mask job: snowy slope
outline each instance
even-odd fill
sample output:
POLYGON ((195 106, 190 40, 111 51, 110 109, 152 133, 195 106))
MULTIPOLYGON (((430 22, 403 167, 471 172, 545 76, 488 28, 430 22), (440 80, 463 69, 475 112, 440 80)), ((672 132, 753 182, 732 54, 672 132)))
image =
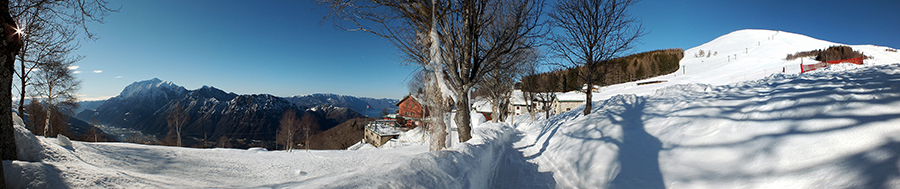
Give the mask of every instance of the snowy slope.
POLYGON ((671 74, 645 80, 604 87, 600 93, 594 95, 594 113, 584 116, 578 108, 532 124, 526 116, 514 120, 526 120, 515 127, 525 133, 523 139, 513 144, 532 162, 539 165, 539 171, 552 173, 558 185, 564 188, 746 188, 845 188, 900 187, 898 161, 900 132, 894 125, 900 125, 900 65, 900 53, 884 51, 889 48, 867 45, 849 45, 855 49, 875 58, 866 61, 867 67, 844 64, 806 74, 798 74, 801 60, 787 61, 783 59, 789 53, 825 48, 837 44, 793 33, 763 30, 739 30, 687 51, 680 70, 671 74), (701 50, 718 54, 710 57, 693 57, 701 50), (667 80, 663 83, 637 86, 637 82, 667 80))
POLYGON ((526 133, 526 137, 515 144, 528 157, 533 157, 543 171, 550 171, 562 187, 595 188, 599 187, 644 188, 894 188, 900 187, 900 136, 900 89, 900 63, 870 67, 841 66, 808 74, 794 75, 774 75, 760 80, 720 86, 701 84, 676 85, 662 89, 649 96, 618 95, 604 101, 595 102, 593 113, 584 117, 578 109, 532 123, 519 123, 516 128, 526 133))
MULTIPOLYGON (((805 63, 811 63, 815 60, 802 60, 798 59, 790 61, 784 60, 787 54, 818 49, 824 49, 833 45, 845 45, 817 39, 804 35, 781 31, 746 29, 732 32, 696 47, 685 50, 685 56, 680 62, 681 68, 673 73, 644 80, 602 87, 601 92, 593 95, 593 101, 604 100, 619 94, 626 94, 649 95, 658 89, 679 84, 697 83, 719 85, 761 79, 775 73, 799 74, 801 60, 805 63), (707 57, 698 58, 694 56, 701 50, 713 52, 718 55, 707 57), (662 83, 638 86, 637 83, 647 81, 658 81, 661 80, 668 81, 662 83)), ((878 65, 894 63, 900 63, 900 53, 884 51, 893 48, 870 45, 847 45, 875 59, 864 60, 867 65, 878 65)))
MULTIPOLYGON (((483 188, 487 187, 501 155, 494 152, 508 148, 515 133, 514 129, 505 124, 489 124, 473 129, 474 138, 464 144, 455 144, 450 150, 438 152, 428 152, 427 144, 420 141, 390 142, 393 147, 367 150, 318 150, 287 152, 252 148, 248 150, 232 149, 201 149, 118 143, 91 143, 74 141, 71 147, 61 147, 55 138, 47 138, 30 134, 19 119, 16 124, 19 161, 3 161, 7 185, 11 188, 221 188, 380 188, 389 187, 412 188, 483 188)), ((414 140, 415 136, 401 136, 403 140, 414 140)), ((414 132, 410 135, 422 135, 414 132)))

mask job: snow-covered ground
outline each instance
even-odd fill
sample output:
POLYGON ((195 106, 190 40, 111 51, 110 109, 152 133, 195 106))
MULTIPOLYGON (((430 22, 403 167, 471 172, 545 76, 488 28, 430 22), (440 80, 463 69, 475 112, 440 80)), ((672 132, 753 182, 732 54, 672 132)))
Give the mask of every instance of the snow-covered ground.
POLYGON ((531 120, 527 115, 515 116, 512 123, 485 123, 474 113, 473 139, 438 152, 428 152, 421 130, 414 130, 378 149, 361 143, 348 150, 279 151, 223 149, 198 149, 118 143, 89 143, 74 141, 71 147, 61 147, 55 138, 35 137, 17 125, 17 137, 20 160, 3 162, 7 185, 13 188, 195 188, 203 187, 236 188, 700 188, 900 188, 900 119, 900 63, 900 53, 884 51, 888 47, 850 46, 875 58, 866 61, 867 66, 841 65, 799 75, 799 61, 783 61, 788 53, 825 48, 834 44, 793 33, 762 30, 739 30, 687 51, 682 63, 684 70, 647 80, 667 80, 659 84, 637 86, 635 82, 604 87, 595 97, 592 115, 581 115, 584 106, 544 119, 531 120), (701 49, 718 54, 707 58, 693 57, 701 49))
MULTIPOLYGON (((799 74, 801 61, 807 64, 817 62, 809 59, 798 59, 790 61, 785 60, 787 54, 826 48, 833 45, 845 45, 817 39, 798 34, 781 31, 748 29, 735 31, 719 37, 702 45, 690 49, 686 49, 684 58, 680 62, 681 68, 673 73, 644 80, 602 87, 601 92, 593 95, 593 100, 598 102, 619 94, 626 94, 647 95, 652 94, 658 89, 679 84, 685 84, 698 83, 716 85, 723 85, 745 81, 762 79, 774 73, 799 74), (711 51, 716 55, 706 57, 694 57, 701 50, 706 52, 711 51), (645 81, 667 81, 658 84, 638 85, 636 84, 645 81)), ((870 45, 847 45, 854 49, 874 58, 863 61, 868 65, 900 63, 900 53, 884 51, 893 48, 870 45)))
POLYGON ((515 143, 515 148, 521 148, 524 155, 540 165, 539 170, 552 172, 555 179, 562 188, 591 188, 609 186, 617 188, 877 188, 900 188, 900 126, 900 68, 900 64, 869 67, 830 69, 802 75, 774 75, 764 79, 729 85, 686 84, 667 87, 646 96, 618 95, 604 101, 596 102, 591 114, 583 116, 580 108, 536 122, 516 124, 516 128, 526 133, 524 139, 515 143))
MULTIPOLYGON (((475 137, 467 143, 454 145, 450 150, 429 154, 427 145, 419 141, 392 141, 392 148, 352 150, 268 151, 260 148, 246 150, 232 149, 200 149, 119 143, 91 143, 74 141, 72 147, 64 147, 58 144, 57 139, 30 135, 19 120, 16 124, 20 161, 3 161, 8 188, 15 188, 170 188, 190 188, 213 187, 240 188, 346 188, 400 186, 414 186, 430 188, 477 188, 488 186, 494 165, 498 164, 494 152, 508 143, 515 130, 504 124, 487 124, 474 129, 475 137)), ((419 130, 401 138, 414 137, 419 130)))

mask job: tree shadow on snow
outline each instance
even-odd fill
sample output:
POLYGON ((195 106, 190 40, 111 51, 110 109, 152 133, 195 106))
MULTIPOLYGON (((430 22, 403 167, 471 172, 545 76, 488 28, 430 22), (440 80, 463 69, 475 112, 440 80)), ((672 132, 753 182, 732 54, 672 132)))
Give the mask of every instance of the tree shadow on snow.
POLYGON ((820 134, 847 130, 874 123, 888 121, 900 117, 899 113, 881 113, 877 112, 852 114, 836 114, 831 112, 852 110, 868 107, 865 105, 879 105, 888 104, 900 101, 899 89, 900 74, 889 74, 873 68, 845 73, 841 72, 835 73, 816 73, 819 75, 806 75, 778 83, 770 83, 764 86, 752 87, 753 85, 736 86, 732 91, 723 91, 719 96, 702 98, 691 100, 708 102, 712 101, 733 100, 746 102, 733 105, 719 105, 693 106, 672 111, 679 112, 701 109, 714 110, 703 114, 693 115, 651 114, 650 116, 712 119, 727 120, 737 122, 755 122, 759 123, 793 121, 816 120, 852 120, 852 123, 834 127, 814 129, 804 129, 795 124, 789 127, 785 131, 758 135, 745 140, 724 143, 699 145, 684 145, 672 144, 673 148, 683 147, 688 148, 733 147, 762 140, 776 139, 790 136, 820 134), (773 105, 783 103, 791 105, 774 108, 762 108, 768 105, 773 105), (738 119, 730 115, 744 115, 738 119), (749 116, 753 114, 760 114, 763 116, 749 116), (870 99, 862 97, 876 97, 870 99), (847 106, 851 104, 856 106, 847 106))
POLYGON ((623 126, 623 142, 617 144, 619 148, 618 158, 620 165, 620 171, 610 184, 610 188, 643 188, 647 189, 660 188, 665 188, 663 179, 659 165, 659 153, 662 149, 662 144, 660 140, 646 132, 641 118, 644 111, 645 101, 639 98, 637 103, 633 104, 630 107, 626 106, 626 110, 619 115, 627 119, 621 121, 617 121, 610 116, 610 121, 618 125, 623 126))
MULTIPOLYGON (((508 188, 512 189, 527 188, 556 188, 556 183, 551 172, 542 172, 538 171, 538 165, 527 161, 523 153, 515 148, 514 149, 513 143, 509 143, 507 146, 503 147, 498 167, 497 171, 494 174, 492 181, 491 188, 508 188)), ((522 134, 514 136, 518 138, 511 139, 511 141, 519 141, 524 137, 522 134)))
POLYGON ((53 165, 40 162, 30 162, 20 161, 14 164, 12 160, 3 160, 3 169, 5 178, 7 188, 59 188, 63 189, 70 188, 64 181, 62 172, 53 165))
MULTIPOLYGON (((603 133, 602 129, 592 124, 564 134, 568 137, 589 141, 598 141, 607 144, 612 144, 618 146, 618 154, 616 158, 618 165, 617 173, 613 174, 608 186, 594 186, 598 187, 619 188, 639 188, 652 189, 665 187, 659 164, 659 153, 663 149, 660 140, 646 132, 643 122, 644 111, 646 100, 642 97, 632 95, 614 97, 602 103, 595 103, 593 107, 597 107, 590 116, 600 116, 613 125, 622 129, 622 136, 621 141, 605 134, 598 138, 589 133, 603 133)), ((592 162, 594 158, 593 153, 587 153, 588 157, 583 155, 575 163, 578 170, 589 170, 597 162, 592 162)), ((580 151, 590 152, 595 149, 581 149, 580 151)), ((597 148, 594 145, 590 146, 585 145, 586 148, 597 148)))
MULTIPOLYGON (((714 91, 704 95, 694 95, 690 100, 697 103, 685 108, 656 113, 650 112, 645 116, 661 118, 677 118, 723 120, 741 125, 787 124, 785 128, 776 132, 760 133, 742 140, 704 144, 690 144, 686 145, 667 143, 668 149, 700 149, 723 148, 744 152, 741 158, 733 162, 751 162, 778 156, 776 149, 783 146, 785 141, 795 137, 820 135, 854 130, 873 125, 888 124, 900 118, 900 114, 895 111, 872 112, 871 106, 900 103, 900 74, 881 71, 876 67, 842 72, 830 72, 801 75, 794 78, 755 81, 724 87, 717 87, 714 91), (821 121, 836 121, 829 127, 811 127, 804 122, 812 120, 821 121), (732 101, 740 103, 726 103, 732 101)), ((763 173, 752 173, 736 171, 710 170, 699 170, 698 176, 676 180, 678 182, 689 182, 695 179, 704 180, 750 180, 761 177, 797 176, 826 169, 836 163, 849 174, 858 176, 857 180, 849 181, 853 188, 897 188, 891 184, 900 179, 900 142, 885 136, 887 142, 866 151, 846 156, 838 160, 810 166, 795 170, 772 171, 763 173)), ((685 98, 654 98, 655 104, 676 104, 685 98)), ((848 184, 836 179, 837 184, 848 184)), ((666 135, 665 129, 661 134, 666 135)), ((672 127, 678 129, 683 127, 672 127)))
POLYGON ((894 188, 898 187, 890 184, 892 180, 900 179, 900 169, 898 169, 898 163, 900 163, 900 141, 891 140, 871 150, 858 153, 843 159, 841 163, 847 168, 852 170, 855 169, 860 173, 860 179, 862 179, 862 186, 856 186, 854 187, 867 188, 894 188))

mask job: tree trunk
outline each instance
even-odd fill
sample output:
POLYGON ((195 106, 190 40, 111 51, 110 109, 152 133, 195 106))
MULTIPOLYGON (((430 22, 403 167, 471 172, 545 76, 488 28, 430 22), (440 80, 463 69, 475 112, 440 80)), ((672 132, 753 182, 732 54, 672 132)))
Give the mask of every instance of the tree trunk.
POLYGON ((15 22, 12 18, 9 11, 9 0, 0 0, 0 18, 3 24, 0 30, 0 34, 3 34, 3 37, 0 41, 0 88, 4 92, 0 92, 0 155, 2 160, 13 160, 17 159, 17 155, 12 117, 12 91, 12 81, 14 69, 15 57, 22 45, 22 41, 16 33, 14 28, 18 28, 15 22))
POLYGON ((437 16, 436 8, 438 1, 432 0, 431 29, 428 31, 431 44, 429 51, 430 61, 426 67, 430 67, 434 75, 431 84, 428 88, 429 94, 426 101, 430 101, 428 106, 430 117, 427 124, 430 124, 432 135, 430 149, 432 151, 438 151, 447 147, 449 143, 447 141, 449 134, 447 130, 447 123, 444 115, 448 110, 445 106, 445 100, 449 99, 449 94, 443 94, 442 90, 445 85, 443 82, 442 56, 441 49, 442 44, 438 31, 439 22, 437 16))
POLYGON ((471 131, 471 123, 469 99, 468 88, 464 87, 463 91, 458 91, 457 94, 459 98, 456 105, 457 111, 455 118, 456 123, 458 128, 459 140, 460 143, 465 142, 472 138, 471 131))
POLYGON ((5 185, 5 177, 3 169, 2 162, 0 162, 0 188, 8 188, 5 185))
POLYGON ((48 97, 47 102, 46 114, 45 123, 44 136, 47 137, 51 137, 52 135, 52 133, 50 129, 51 128, 50 123, 52 104, 52 100, 51 102, 52 97, 48 97))
POLYGON ((500 98, 503 99, 499 104, 498 113, 497 111, 498 117, 498 121, 501 122, 505 122, 508 115, 509 100, 506 100, 510 98, 508 97, 504 97, 500 98))
POLYGON ((592 105, 592 92, 593 82, 588 82, 587 90, 585 91, 586 95, 585 106, 584 111, 584 115, 587 115, 591 113, 592 105))
MULTIPOLYGON (((22 79, 21 84, 20 99, 18 105, 18 114, 20 117, 24 117, 24 98, 26 94, 26 85, 27 83, 25 79, 22 79)), ((24 63, 22 67, 23 73, 21 74, 24 74, 26 67, 25 69, 24 63)))
POLYGON ((545 112, 545 119, 549 119, 549 118, 551 114, 552 108, 547 108, 548 106, 552 106, 552 104, 542 103, 543 107, 542 107, 545 112))
POLYGON ((434 91, 429 98, 430 98, 430 102, 428 106, 429 114, 429 119, 427 123, 431 128, 432 140, 431 138, 430 149, 432 151, 438 151, 447 147, 447 140, 448 136, 446 122, 444 115, 443 105, 440 90, 433 90, 437 88, 436 84, 432 84, 430 91, 434 91))
POLYGON ((177 146, 180 147, 182 146, 181 131, 181 127, 180 123, 178 124, 177 125, 176 131, 177 141, 177 146))
POLYGON ((500 105, 500 100, 499 98, 495 98, 492 102, 492 111, 491 118, 492 118, 491 122, 493 123, 497 123, 502 116, 500 112, 501 110, 502 112, 500 105))

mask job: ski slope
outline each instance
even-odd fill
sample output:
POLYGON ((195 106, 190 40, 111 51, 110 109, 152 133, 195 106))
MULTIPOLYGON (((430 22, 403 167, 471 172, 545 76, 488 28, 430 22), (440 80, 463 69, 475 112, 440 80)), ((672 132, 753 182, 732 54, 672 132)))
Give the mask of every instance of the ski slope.
MULTIPOLYGON (((745 81, 762 79, 774 73, 799 74, 801 61, 805 63, 813 63, 816 61, 808 59, 788 61, 784 60, 787 54, 818 49, 824 49, 833 45, 845 45, 812 38, 804 35, 781 31, 746 29, 732 32, 696 47, 685 50, 685 56, 680 62, 681 68, 673 73, 644 80, 602 87, 601 92, 593 95, 593 101, 604 100, 619 94, 649 95, 662 88, 679 84, 698 83, 716 85, 723 85, 745 81), (694 56, 701 50, 713 52, 717 55, 699 58, 694 56), (662 83, 638 86, 637 83, 646 81, 667 81, 662 83)), ((893 48, 870 45, 848 45, 853 49, 875 58, 865 60, 866 65, 900 63, 900 53, 884 51, 893 48)))
POLYGON ((583 106, 545 120, 518 122, 513 125, 526 136, 514 144, 532 162, 538 164, 540 172, 551 172, 558 187, 567 188, 859 188, 900 188, 900 141, 900 81, 900 53, 884 51, 889 47, 866 45, 849 45, 855 49, 875 58, 866 60, 866 66, 844 64, 799 75, 800 60, 788 61, 782 59, 789 53, 825 48, 836 44, 793 33, 763 30, 740 30, 720 37, 703 45, 686 50, 686 57, 680 63, 685 67, 675 73, 648 79, 643 81, 668 81, 663 83, 639 86, 634 82, 604 87, 594 98, 593 114, 582 116, 583 106), (717 56, 699 58, 692 56, 700 50, 717 52, 717 56))
POLYGON ((350 150, 268 151, 261 149, 199 149, 119 143, 94 143, 73 141, 71 146, 62 147, 57 139, 30 135, 17 119, 16 126, 20 160, 3 162, 7 185, 12 188, 412 188, 877 188, 900 188, 900 104, 900 63, 900 53, 884 51, 887 47, 856 45, 851 47, 873 57, 862 66, 844 64, 799 75, 799 61, 784 61, 785 54, 829 47, 833 43, 791 33, 763 30, 739 30, 687 51, 680 70, 674 73, 645 80, 667 80, 663 83, 638 86, 634 82, 604 87, 594 98, 593 114, 581 115, 584 106, 544 119, 539 116, 534 121, 527 115, 515 116, 512 123, 485 123, 473 113, 473 139, 438 152, 428 152, 421 130, 405 133, 381 149, 359 143, 350 150), (692 55, 700 50, 717 52, 716 56, 696 58, 692 55))

